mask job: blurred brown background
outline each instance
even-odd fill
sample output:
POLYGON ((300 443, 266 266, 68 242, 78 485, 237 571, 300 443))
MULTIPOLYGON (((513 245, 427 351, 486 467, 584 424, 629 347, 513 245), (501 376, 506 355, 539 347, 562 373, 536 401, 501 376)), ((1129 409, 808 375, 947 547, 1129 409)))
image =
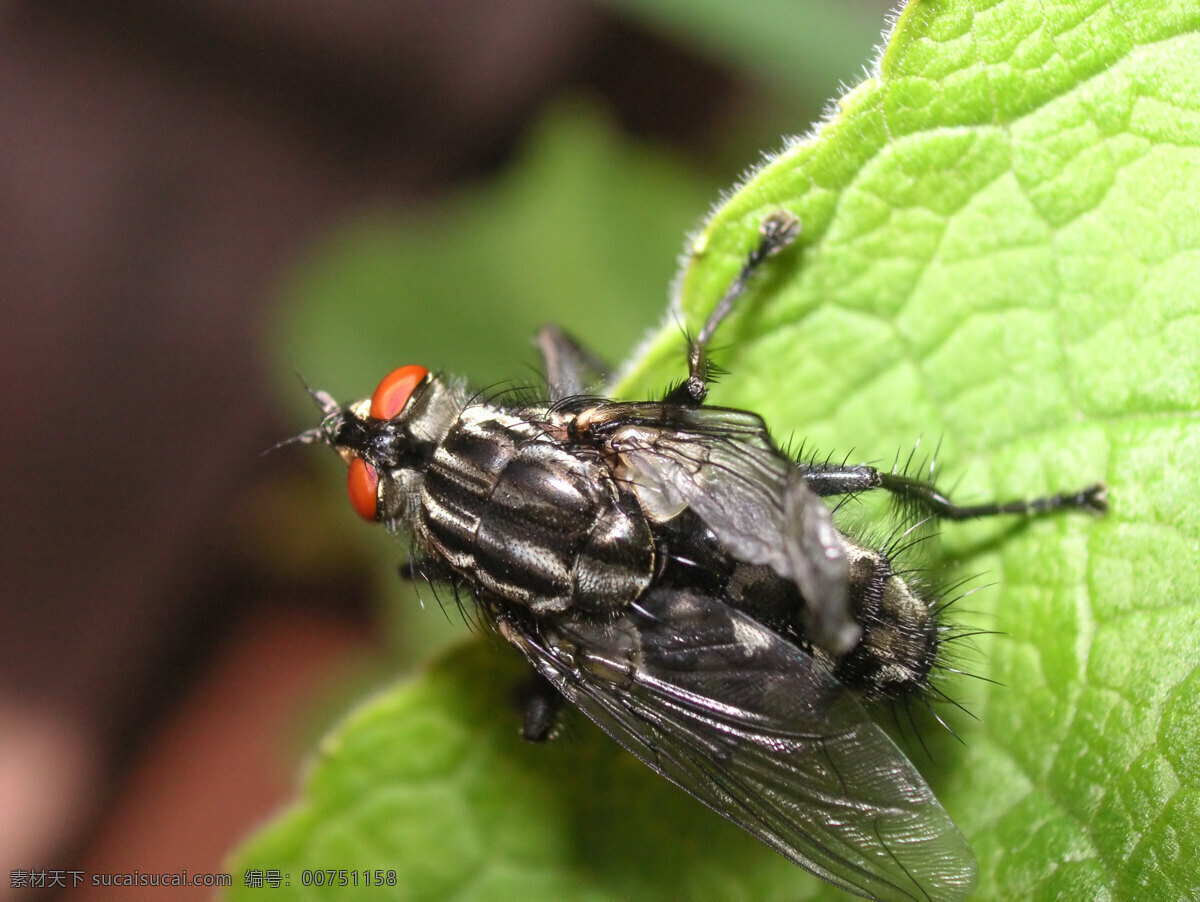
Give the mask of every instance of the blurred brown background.
MULTIPOLYGON (((556 0, 526 0, 450 5, 432 2, 324 4, 305 0, 182 0, 110 3, 48 1, 0 3, 0 343, 6 440, 0 448, 5 562, 0 617, 0 852, 4 895, 13 869, 218 871, 237 840, 287 798, 299 761, 327 714, 315 701, 367 659, 386 658, 352 551, 332 549, 340 566, 290 568, 264 556, 263 531, 288 532, 294 511, 279 503, 309 476, 304 455, 259 455, 296 426, 277 410, 278 353, 265 326, 276 314, 286 275, 341 218, 365 205, 428 205, 447 189, 501 170, 543 106, 566 91, 598 98, 623 131, 637 140, 668 145, 720 185, 730 183, 780 131, 804 131, 840 78, 853 80, 882 23, 881 3, 860 4, 861 43, 842 48, 843 70, 804 91, 751 75, 624 10, 556 0)), ((72 899, 106 895, 80 887, 72 899)))

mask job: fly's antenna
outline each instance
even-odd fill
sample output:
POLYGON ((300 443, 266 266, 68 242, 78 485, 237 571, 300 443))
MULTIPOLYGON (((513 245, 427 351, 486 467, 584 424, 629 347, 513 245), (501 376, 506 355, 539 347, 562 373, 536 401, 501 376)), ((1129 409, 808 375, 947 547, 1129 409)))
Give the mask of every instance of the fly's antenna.
MULTIPOLYGON (((297 377, 321 413, 323 420, 339 412, 342 408, 335 399, 326 392, 310 387, 297 370, 297 377)), ((318 426, 307 430, 278 442, 261 453, 264 457, 284 447, 295 444, 314 444, 325 440, 325 434, 322 428, 318 426)))
POLYGON ((275 452, 280 449, 295 444, 314 444, 322 441, 324 437, 320 427, 314 427, 301 433, 282 440, 271 446, 262 452, 260 456, 264 457, 275 452))
POLYGON ((310 387, 297 372, 297 375, 307 392, 321 412, 323 417, 327 417, 337 412, 341 409, 337 401, 330 395, 326 392, 310 387))

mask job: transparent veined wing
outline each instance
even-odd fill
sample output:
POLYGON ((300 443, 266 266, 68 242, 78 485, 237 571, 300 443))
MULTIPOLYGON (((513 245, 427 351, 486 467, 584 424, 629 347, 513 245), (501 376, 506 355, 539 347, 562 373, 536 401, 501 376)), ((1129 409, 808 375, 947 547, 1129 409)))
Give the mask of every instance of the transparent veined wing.
POLYGON ((968 845, 915 768, 882 730, 868 718, 860 703, 808 654, 722 601, 692 591, 654 590, 617 620, 603 625, 575 619, 546 624, 499 617, 500 630, 565 697, 644 763, 800 866, 853 893, 886 900, 965 899, 975 883, 976 864, 968 845))
POLYGON ((611 413, 613 428, 605 433, 606 448, 620 461, 616 473, 634 487, 646 512, 665 520, 685 506, 693 510, 731 553, 745 562, 766 565, 796 584, 806 601, 805 630, 810 639, 837 656, 852 649, 862 632, 851 615, 847 595, 847 558, 829 508, 807 485, 801 470, 775 447, 761 419, 750 412, 720 408, 687 408, 645 403, 614 406, 611 413))

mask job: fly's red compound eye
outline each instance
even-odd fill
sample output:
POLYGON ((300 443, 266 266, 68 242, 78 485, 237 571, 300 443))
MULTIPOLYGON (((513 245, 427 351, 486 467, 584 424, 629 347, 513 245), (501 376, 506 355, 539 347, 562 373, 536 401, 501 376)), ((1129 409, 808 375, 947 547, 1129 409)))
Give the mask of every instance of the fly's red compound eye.
MULTIPOLYGON (((370 399, 368 414, 374 420, 386 421, 394 418, 402 412, 416 389, 428 376, 428 369, 418 365, 407 365, 394 370, 381 380, 370 399)), ((378 496, 379 474, 375 467, 359 456, 350 460, 347 482, 347 491, 351 505, 365 520, 374 521, 378 518, 378 496)))
POLYGON ((350 463, 347 481, 347 490, 351 506, 365 519, 375 522, 377 513, 377 490, 379 479, 376 469, 364 460, 356 457, 350 463))
POLYGON ((407 365, 394 370, 382 379, 371 398, 369 413, 373 419, 390 420, 402 411, 415 389, 428 376, 428 369, 418 365, 407 365))

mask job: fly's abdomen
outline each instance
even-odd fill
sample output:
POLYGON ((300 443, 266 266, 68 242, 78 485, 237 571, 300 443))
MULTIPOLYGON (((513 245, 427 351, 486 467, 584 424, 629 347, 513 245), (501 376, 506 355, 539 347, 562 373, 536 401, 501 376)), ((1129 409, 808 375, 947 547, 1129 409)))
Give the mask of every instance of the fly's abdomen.
POLYGON ((732 604, 808 648, 830 668, 840 683, 869 701, 885 699, 900 700, 922 693, 927 687, 929 674, 938 652, 938 625, 929 603, 913 585, 897 574, 887 553, 859 543, 843 534, 842 539, 849 563, 847 593, 855 621, 862 630, 860 639, 846 655, 834 658, 804 636, 802 611, 806 603, 793 583, 778 576, 769 567, 734 564, 724 591, 732 604))
POLYGON ((486 408, 472 408, 465 411, 435 453, 424 479, 416 539, 429 551, 448 563, 473 589, 489 593, 539 613, 570 610, 601 614, 619 609, 636 599, 649 585, 654 569, 654 544, 644 517, 634 498, 620 488, 601 459, 570 452, 525 419, 486 408))
POLYGON ((869 699, 882 698, 900 699, 921 692, 928 684, 928 675, 937 655, 938 627, 928 601, 895 570, 887 554, 843 537, 849 563, 849 595, 856 620, 863 628, 862 639, 852 652, 839 661, 834 673, 843 683, 860 691, 869 699))
POLYGON ((834 657, 815 644, 804 630, 804 613, 807 603, 795 583, 779 575, 770 566, 747 564, 729 555, 694 513, 687 512, 658 529, 668 557, 660 578, 661 586, 705 593, 719 598, 815 655, 842 684, 870 702, 883 699, 901 700, 924 691, 938 651, 938 625, 928 600, 896 571, 888 554, 840 534, 848 561, 847 596, 862 633, 859 642, 844 656, 834 657))

